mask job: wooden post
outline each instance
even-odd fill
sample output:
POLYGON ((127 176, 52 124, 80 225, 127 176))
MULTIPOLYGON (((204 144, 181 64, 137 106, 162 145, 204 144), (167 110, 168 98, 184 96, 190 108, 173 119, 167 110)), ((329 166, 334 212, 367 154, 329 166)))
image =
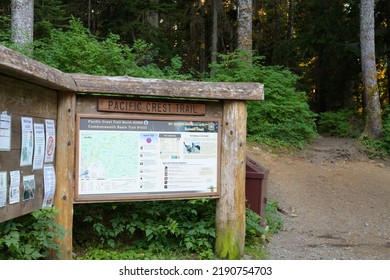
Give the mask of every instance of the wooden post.
POLYGON ((246 122, 247 114, 245 101, 229 101, 225 100, 223 107, 222 138, 221 165, 221 196, 217 203, 216 216, 216 253, 219 258, 224 259, 240 259, 243 254, 245 241, 245 219, 246 215, 245 208, 245 184, 246 162, 246 122))
MULTIPOLYGON (((76 96, 76 92, 58 92, 58 106, 56 148, 56 191, 54 199, 54 205, 60 212, 56 217, 55 221, 64 227, 67 232, 63 240, 59 240, 58 242, 62 250, 61 254, 59 258, 66 260, 72 259, 72 237, 73 215, 73 199, 74 177, 75 147, 75 116, 76 96)), ((51 257, 56 258, 56 256, 51 257)))

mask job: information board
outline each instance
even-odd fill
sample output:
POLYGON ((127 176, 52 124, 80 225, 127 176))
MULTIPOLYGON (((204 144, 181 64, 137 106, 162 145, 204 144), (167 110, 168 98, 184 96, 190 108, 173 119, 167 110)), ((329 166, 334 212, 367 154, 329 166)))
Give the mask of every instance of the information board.
POLYGON ((99 115, 77 115, 76 175, 76 184, 75 201, 107 201, 160 199, 197 197, 219 197, 219 192, 220 120, 188 117, 173 118, 169 117, 131 117, 99 115))

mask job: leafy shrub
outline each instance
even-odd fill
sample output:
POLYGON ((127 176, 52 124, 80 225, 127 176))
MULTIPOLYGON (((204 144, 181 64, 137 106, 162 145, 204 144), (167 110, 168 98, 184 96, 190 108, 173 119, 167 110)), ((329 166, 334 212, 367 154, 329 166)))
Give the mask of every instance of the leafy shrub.
POLYGON ((28 215, 23 216, 15 219, 0 223, 0 259, 14 259, 25 260, 46 259, 48 256, 50 251, 53 250, 60 254, 61 250, 60 246, 55 242, 55 239, 63 239, 65 232, 64 228, 52 220, 59 211, 54 208, 46 208, 42 210, 37 210, 28 215))
POLYGON ((267 225, 269 228, 269 232, 272 234, 276 233, 282 229, 284 225, 284 222, 282 218, 278 215, 277 216, 278 201, 273 201, 269 200, 267 203, 266 208, 266 213, 267 225))
POLYGON ((246 208, 246 238, 260 237, 265 233, 265 229, 261 226, 260 227, 261 218, 257 213, 248 208, 246 208))
POLYGON ((10 28, 11 25, 9 17, 1 16, 0 14, 0 44, 6 46, 10 46, 11 39, 10 28))
POLYGON ((390 107, 387 109, 387 113, 383 119, 383 136, 382 140, 383 144, 383 148, 388 152, 386 153, 390 153, 390 107))
POLYGON ((390 107, 389 107, 384 111, 382 119, 383 129, 383 134, 381 139, 377 140, 365 139, 367 138, 361 137, 361 142, 365 147, 372 158, 385 158, 389 156, 390 154, 390 107))
POLYGON ((261 64, 263 57, 254 57, 253 62, 243 59, 245 52, 239 51, 226 55, 220 55, 221 62, 212 66, 215 70, 216 74, 212 81, 241 82, 259 82, 264 84, 265 94, 265 100, 248 102, 247 136, 249 140, 261 142, 271 145, 301 147, 311 140, 316 135, 315 128, 315 114, 310 111, 306 98, 305 93, 297 91, 295 85, 297 81, 298 77, 290 71, 279 66, 265 66, 261 64))
POLYGON ((343 137, 349 137, 356 138, 361 134, 362 130, 362 122, 360 117, 351 110, 346 109, 335 112, 326 112, 320 113, 320 117, 318 123, 318 131, 322 133, 329 133, 334 136, 343 137))
POLYGON ((158 50, 151 44, 141 40, 136 40, 132 47, 120 43, 120 37, 115 34, 110 34, 105 40, 100 40, 91 34, 88 29, 84 27, 80 21, 76 19, 72 19, 67 30, 52 29, 49 36, 35 42, 34 55, 34 59, 38 60, 46 64, 65 72, 72 73, 81 73, 97 75, 118 76, 126 75, 135 77, 152 78, 187 79, 193 76, 181 73, 182 63, 181 58, 177 57, 173 58, 165 68, 161 69, 154 63, 158 57, 158 50))
POLYGON ((159 201, 126 203, 117 204, 91 205, 78 205, 75 208, 75 219, 74 236, 80 247, 93 240, 104 247, 110 247, 115 249, 130 245, 135 249, 149 250, 155 252, 160 252, 166 250, 178 250, 196 253, 212 252, 215 236, 215 200, 200 199, 200 200, 159 201), (93 230, 93 238, 90 232, 91 227, 93 230))
MULTIPOLYGON (((215 242, 215 200, 201 199, 191 200, 162 201, 102 204, 75 205, 74 226, 73 232, 75 248, 94 248, 79 256, 80 259, 179 259, 191 257, 201 259, 215 259, 213 251, 215 242)), ((267 206, 268 211, 267 216, 267 228, 260 226, 260 216, 249 209, 246 210, 246 237, 249 242, 264 244, 271 233, 277 232, 283 222, 276 214, 274 208, 267 206)))
POLYGON ((35 42, 34 58, 46 64, 65 72, 74 73, 80 73, 100 75, 122 75, 126 74, 127 70, 136 67, 135 56, 128 47, 119 43, 119 36, 110 33, 107 39, 100 41, 89 33, 79 20, 72 19, 70 23, 69 29, 65 31, 54 29, 50 32, 51 36, 35 42))

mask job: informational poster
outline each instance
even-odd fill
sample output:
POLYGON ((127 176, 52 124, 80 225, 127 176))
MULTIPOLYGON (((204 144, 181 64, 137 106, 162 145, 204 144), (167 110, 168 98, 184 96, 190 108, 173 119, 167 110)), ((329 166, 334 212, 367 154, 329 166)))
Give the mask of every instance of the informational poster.
POLYGON ((34 149, 33 166, 33 170, 42 169, 43 167, 44 158, 45 150, 45 136, 44 125, 42 124, 34 123, 34 149))
POLYGON ((9 203, 12 204, 19 203, 20 201, 20 171, 18 170, 14 170, 16 171, 10 171, 10 184, 9 203))
POLYGON ((33 175, 26 175, 28 176, 23 176, 23 188, 24 186, 23 195, 23 200, 29 200, 34 198, 36 184, 35 186, 35 176, 33 175))
POLYGON ((21 126, 22 138, 21 149, 20 166, 27 166, 32 165, 34 142, 33 135, 33 122, 32 118, 26 117, 22 117, 21 120, 21 126))
POLYGON ((7 181, 7 172, 2 172, 4 171, 0 172, 0 207, 4 207, 6 206, 7 196, 7 186, 8 188, 7 181))
POLYGON ((179 120, 175 119, 121 119, 105 117, 98 117, 78 116, 78 134, 77 157, 78 177, 77 184, 78 196, 87 195, 123 194, 150 195, 179 194, 177 195, 200 194, 217 195, 218 191, 219 161, 219 120, 214 119, 206 120, 199 120, 191 118, 179 120))
POLYGON ((46 142, 45 155, 44 162, 47 163, 52 163, 54 159, 56 141, 55 134, 55 124, 54 120, 47 119, 45 120, 46 136, 46 142))
POLYGON ((45 165, 43 169, 44 183, 44 197, 43 201, 42 208, 46 206, 52 207, 54 195, 55 193, 56 180, 54 166, 52 165, 45 165))
POLYGON ((11 149, 11 116, 6 113, 7 112, 2 112, 0 115, 0 151, 10 151, 11 149))

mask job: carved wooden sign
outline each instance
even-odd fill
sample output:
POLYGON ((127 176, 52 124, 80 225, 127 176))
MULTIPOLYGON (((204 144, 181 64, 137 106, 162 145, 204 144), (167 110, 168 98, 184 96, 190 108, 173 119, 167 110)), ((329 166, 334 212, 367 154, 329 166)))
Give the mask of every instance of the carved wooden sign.
POLYGON ((180 115, 205 115, 205 104, 200 103, 184 102, 169 102, 165 101, 143 100, 121 99, 105 99, 101 98, 103 99, 98 99, 98 111, 118 112, 127 113, 138 113, 157 114, 180 115))

